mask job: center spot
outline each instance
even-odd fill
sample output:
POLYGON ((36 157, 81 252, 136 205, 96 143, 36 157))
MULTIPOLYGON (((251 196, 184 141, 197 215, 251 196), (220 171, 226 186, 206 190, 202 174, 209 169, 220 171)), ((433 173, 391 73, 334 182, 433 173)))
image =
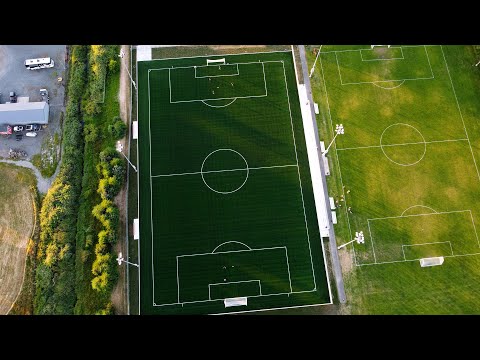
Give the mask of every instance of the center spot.
POLYGON ((201 167, 201 174, 204 184, 211 190, 220 194, 228 194, 233 193, 241 189, 245 184, 248 178, 249 172, 248 164, 245 158, 238 152, 232 149, 217 149, 206 156, 201 167))

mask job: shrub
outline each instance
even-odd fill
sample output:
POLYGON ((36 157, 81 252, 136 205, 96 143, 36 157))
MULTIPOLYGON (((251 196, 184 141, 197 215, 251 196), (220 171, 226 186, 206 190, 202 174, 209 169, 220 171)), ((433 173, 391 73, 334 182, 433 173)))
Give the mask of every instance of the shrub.
POLYGON ((86 124, 84 128, 84 138, 86 142, 90 143, 94 143, 98 138, 98 128, 93 124, 86 124))
POLYGON ((125 137, 127 128, 126 124, 123 121, 120 117, 116 116, 113 121, 108 127, 109 132, 115 140, 121 139, 121 138, 125 137))
POLYGON ((112 74, 117 73, 120 67, 118 61, 114 59, 110 59, 108 63, 108 72, 112 74))

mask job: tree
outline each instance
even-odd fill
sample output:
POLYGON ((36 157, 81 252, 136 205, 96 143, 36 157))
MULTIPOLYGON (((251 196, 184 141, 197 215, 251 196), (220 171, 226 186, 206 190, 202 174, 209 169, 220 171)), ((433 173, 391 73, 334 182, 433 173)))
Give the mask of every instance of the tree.
POLYGON ((112 124, 109 125, 108 128, 109 133, 115 138, 113 139, 120 139, 124 137, 126 133, 127 127, 126 125, 120 117, 116 116, 113 120, 112 124))
POLYGON ((86 124, 84 128, 84 137, 86 142, 91 143, 95 142, 98 138, 98 131, 97 127, 93 124, 86 124))

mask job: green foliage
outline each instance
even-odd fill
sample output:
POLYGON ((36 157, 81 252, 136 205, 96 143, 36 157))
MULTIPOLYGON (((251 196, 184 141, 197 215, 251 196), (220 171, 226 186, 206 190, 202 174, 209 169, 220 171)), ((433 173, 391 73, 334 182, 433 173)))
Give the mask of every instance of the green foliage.
POLYGON ((93 124, 86 124, 84 127, 84 136, 85 142, 90 143, 94 143, 98 138, 98 128, 93 124))
POLYGON ((75 303, 75 265, 73 256, 75 249, 75 232, 77 217, 78 200, 81 188, 83 149, 82 128, 80 122, 80 101, 85 83, 87 51, 86 46, 72 46, 72 52, 67 91, 68 97, 63 129, 63 142, 64 148, 62 164, 58 175, 43 201, 40 216, 41 233, 37 256, 39 263, 36 272, 36 294, 34 304, 34 312, 38 314, 72 314, 75 303))
POLYGON ((109 130, 109 126, 113 124, 114 116, 119 114, 118 92, 119 88, 119 80, 118 69, 108 68, 111 59, 117 61, 118 57, 118 46, 91 46, 89 58, 89 83, 84 96, 85 102, 100 102, 98 106, 86 105, 84 134, 86 142, 85 146, 84 175, 82 181, 82 190, 80 207, 78 216, 77 233, 76 290, 78 298, 75 308, 75 313, 84 314, 94 314, 107 308, 109 303, 110 293, 118 275, 118 266, 113 258, 113 265, 98 267, 98 263, 102 264, 101 258, 112 253, 112 244, 116 242, 118 235, 118 210, 113 203, 105 203, 97 208, 95 204, 100 204, 104 200, 97 191, 99 187, 99 180, 106 179, 105 196, 112 198, 117 191, 116 186, 123 183, 125 175, 125 167, 124 160, 120 158, 114 147, 115 140, 109 130), (96 260, 95 266, 97 275, 93 274, 94 264, 96 260), (118 177, 114 180, 109 182, 110 177, 118 177), (108 74, 106 79, 104 73, 105 69, 108 74), (108 60, 102 65, 103 60, 108 60))
POLYGON ((119 71, 120 67, 120 64, 118 60, 114 59, 110 59, 108 63, 108 72, 111 74, 113 74, 119 71))
POLYGON ((116 116, 113 120, 112 124, 108 125, 108 130, 109 132, 115 140, 121 139, 121 138, 125 137, 127 128, 126 124, 123 121, 120 117, 116 116))
POLYGON ((109 302, 106 306, 105 308, 100 310, 95 313, 97 315, 114 315, 114 311, 113 306, 111 302, 109 302))

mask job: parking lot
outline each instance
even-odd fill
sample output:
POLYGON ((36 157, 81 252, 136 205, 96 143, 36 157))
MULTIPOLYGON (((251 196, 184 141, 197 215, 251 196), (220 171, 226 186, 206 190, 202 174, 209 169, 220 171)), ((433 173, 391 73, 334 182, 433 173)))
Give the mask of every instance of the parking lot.
POLYGON ((13 90, 18 97, 29 97, 30 102, 43 101, 39 90, 43 88, 47 89, 50 97, 50 106, 49 123, 46 129, 38 132, 37 137, 29 137, 23 136, 22 140, 16 141, 14 133, 8 137, 0 136, 0 157, 7 157, 10 148, 18 149, 27 152, 27 161, 35 154, 40 152, 42 142, 46 136, 53 136, 54 132, 59 132, 60 115, 64 110, 65 61, 66 45, 0 45, 0 103, 10 102, 9 93, 13 90), (23 62, 27 59, 49 57, 53 59, 56 65, 52 68, 33 70, 27 70, 23 62))

